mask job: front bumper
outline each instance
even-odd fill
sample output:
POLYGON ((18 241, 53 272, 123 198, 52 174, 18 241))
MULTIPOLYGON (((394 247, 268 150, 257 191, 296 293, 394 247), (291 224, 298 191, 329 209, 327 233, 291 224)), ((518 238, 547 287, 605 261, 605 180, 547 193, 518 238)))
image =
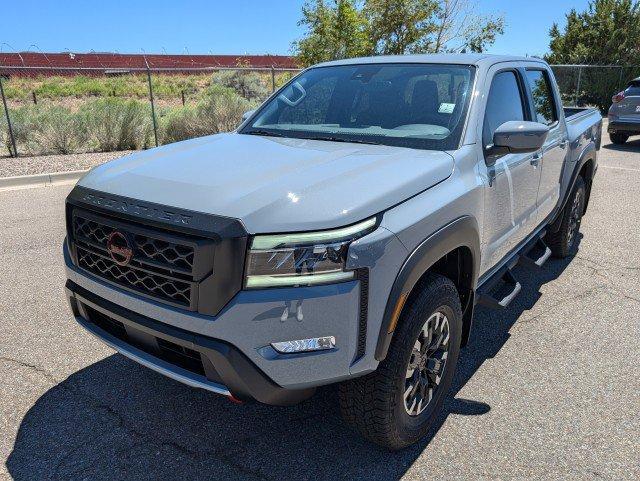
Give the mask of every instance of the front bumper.
POLYGON ((640 134, 640 118, 638 121, 618 120, 610 120, 607 129, 609 133, 615 133, 620 132, 627 133, 631 135, 640 134))
POLYGON ((274 383, 237 349, 229 344, 174 328, 127 310, 94 295, 68 280, 65 288, 70 305, 77 322, 92 334, 125 356, 153 370, 190 386, 204 389, 239 400, 253 399, 267 404, 288 405, 297 403, 311 396, 315 389, 284 389, 274 383))
POLYGON ((125 355, 155 370, 188 384, 242 399, 252 398, 270 404, 291 404, 311 394, 314 387, 339 381, 352 376, 351 370, 356 359, 361 313, 360 280, 330 285, 245 291, 239 292, 217 316, 209 316, 166 305, 123 290, 87 273, 73 264, 65 242, 64 253, 67 276, 67 295, 77 321, 89 331, 125 355), (205 369, 197 375, 157 356, 157 339, 164 339, 172 343, 195 351, 201 355, 205 369), (270 346, 271 342, 329 336, 336 337, 336 347, 332 350, 295 354, 279 354, 270 346), (95 322, 96 315, 103 315, 124 325, 128 336, 119 338, 95 322))

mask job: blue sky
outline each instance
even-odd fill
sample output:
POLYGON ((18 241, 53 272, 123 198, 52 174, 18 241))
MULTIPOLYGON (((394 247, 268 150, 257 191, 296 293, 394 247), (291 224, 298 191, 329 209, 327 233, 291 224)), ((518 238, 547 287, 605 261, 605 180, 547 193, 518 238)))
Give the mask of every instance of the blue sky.
MULTIPOLYGON (((111 0, 99 1, 6 0, 2 8, 3 18, 0 30, 0 45, 3 51, 41 50, 47 52, 66 51, 117 51, 123 53, 148 52, 232 54, 251 53, 289 54, 292 40, 299 38, 303 30, 297 25, 303 0, 229 0, 225 1, 175 0, 111 0)), ((584 9, 589 0, 477 0, 480 13, 499 13, 505 16, 507 24, 505 34, 489 49, 490 53, 532 55, 546 53, 548 46, 548 30, 554 21, 563 23, 565 13, 572 7, 584 9)))

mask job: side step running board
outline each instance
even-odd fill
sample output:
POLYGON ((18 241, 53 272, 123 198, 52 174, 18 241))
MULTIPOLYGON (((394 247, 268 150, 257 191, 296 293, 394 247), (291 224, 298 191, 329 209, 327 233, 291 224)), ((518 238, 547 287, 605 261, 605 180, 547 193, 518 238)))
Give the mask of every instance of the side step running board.
POLYGON ((520 256, 519 261, 532 267, 542 267, 550 257, 552 253, 550 248, 546 244, 542 238, 539 238, 529 251, 520 256))
POLYGON ((496 281, 484 291, 477 292, 476 298, 478 304, 494 309, 505 309, 521 291, 521 285, 515 278, 510 268, 506 268, 501 277, 496 277, 496 281), (500 281, 502 281, 501 285, 496 290, 500 292, 502 296, 499 300, 491 293, 500 281))
POLYGON ((512 270, 518 263, 523 263, 532 267, 541 268, 551 256, 552 252, 545 242, 543 238, 546 232, 542 231, 538 236, 527 243, 518 254, 514 256, 509 262, 478 288, 475 298, 476 303, 492 309, 505 309, 521 291, 521 285, 514 277, 512 270))

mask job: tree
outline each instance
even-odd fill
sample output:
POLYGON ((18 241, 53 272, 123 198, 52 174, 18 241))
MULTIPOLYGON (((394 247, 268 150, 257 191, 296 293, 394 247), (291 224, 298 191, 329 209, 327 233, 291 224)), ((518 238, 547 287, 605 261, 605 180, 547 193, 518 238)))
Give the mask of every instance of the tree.
POLYGON ((566 14, 566 24, 562 31, 556 23, 550 29, 550 51, 544 59, 553 64, 621 65, 620 69, 604 68, 581 68, 579 74, 577 69, 556 71, 556 77, 561 91, 565 93, 565 100, 576 100, 579 105, 596 105, 605 113, 611 102, 611 96, 622 88, 627 81, 640 73, 640 69, 632 67, 640 64, 640 2, 636 0, 592 0, 584 12, 577 12, 574 8, 566 14))
POLYGON ((503 34, 505 23, 503 17, 482 16, 477 14, 469 0, 444 0, 439 3, 435 22, 436 28, 432 43, 426 51, 431 52, 457 52, 468 50, 478 53, 484 51, 486 47, 494 43, 496 36, 503 34))
POLYGON ((368 55, 372 49, 369 43, 366 23, 361 10, 354 0, 334 0, 332 6, 328 6, 324 0, 307 1, 302 10, 302 18, 298 25, 305 25, 308 29, 308 34, 301 40, 294 42, 293 48, 302 64, 309 65, 328 60, 368 55))
POLYGON ((550 31, 550 53, 544 57, 549 63, 576 64, 600 64, 609 65, 613 64, 628 65, 637 64, 640 60, 640 3, 636 0, 595 0, 590 2, 586 11, 578 13, 574 8, 566 16, 566 24, 562 32, 555 22, 550 31))
POLYGON ((368 0, 364 5, 363 11, 367 24, 372 49, 370 54, 397 55, 424 50, 424 41, 434 34, 436 27, 433 20, 438 9, 438 1, 434 0, 368 0))
POLYGON ((367 55, 452 52, 467 51, 480 52, 495 41, 496 36, 504 32, 504 19, 500 17, 477 15, 470 0, 314 0, 305 4, 299 24, 307 27, 306 36, 293 44, 293 49, 302 64, 307 65, 323 61, 367 55))

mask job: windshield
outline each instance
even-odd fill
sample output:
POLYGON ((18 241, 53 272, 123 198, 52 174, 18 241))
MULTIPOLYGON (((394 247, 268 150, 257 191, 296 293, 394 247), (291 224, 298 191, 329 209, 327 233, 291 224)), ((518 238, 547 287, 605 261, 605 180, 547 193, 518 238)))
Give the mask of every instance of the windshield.
POLYGON ((239 132, 243 134, 266 135, 325 140, 371 143, 422 149, 449 150, 458 146, 468 106, 474 71, 472 67, 456 65, 428 64, 365 64, 312 68, 295 78, 259 110, 258 114, 239 132))

